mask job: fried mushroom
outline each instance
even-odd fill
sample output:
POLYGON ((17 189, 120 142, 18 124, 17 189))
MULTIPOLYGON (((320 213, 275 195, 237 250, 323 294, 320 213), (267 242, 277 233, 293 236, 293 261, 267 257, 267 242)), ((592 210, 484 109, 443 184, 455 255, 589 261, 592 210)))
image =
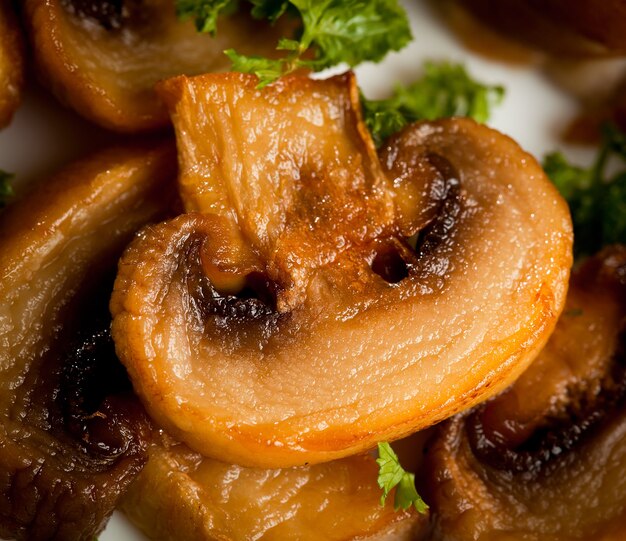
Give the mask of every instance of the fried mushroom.
POLYGON ((9 209, 0 218, 0 286, 2 301, 0 314, 0 537, 22 540, 91 540, 104 526, 118 499, 146 461, 151 428, 145 412, 134 395, 124 370, 116 358, 111 338, 108 304, 117 258, 133 233, 146 223, 166 217, 177 167, 172 143, 149 143, 104 151, 69 167, 9 209))
POLYGON ((471 120, 457 119, 412 125, 386 144, 378 157, 360 115, 356 83, 350 74, 323 81, 291 76, 259 92, 254 77, 234 74, 172 79, 162 87, 177 129, 183 199, 192 213, 144 230, 122 257, 111 303, 116 349, 145 405, 157 422, 201 454, 248 466, 283 467, 322 462, 347 456, 422 429, 485 399, 509 385, 532 360, 552 330, 563 305, 571 261, 571 225, 567 208, 535 160, 508 138, 471 120), (212 277, 221 273, 236 276, 243 285, 239 291, 222 291, 212 277))
POLYGON ((0 0, 0 128, 6 126, 11 120, 14 112, 19 105, 24 81, 24 71, 23 46, 21 32, 10 0, 0 0))
POLYGON ((608 0, 601 2, 593 0, 458 0, 460 4, 469 8, 483 20, 493 26, 508 37, 512 37, 559 55, 594 56, 603 56, 622 55, 626 50, 626 2, 622 0, 608 0))
MULTIPOLYGON (((380 505, 380 489, 376 483, 378 468, 372 455, 356 456, 319 465, 282 469, 266 469, 246 468, 203 457, 182 444, 171 443, 166 440, 151 449, 149 462, 121 500, 121 508, 134 524, 152 539, 168 540, 203 541, 230 539, 246 539, 320 541, 374 540, 379 541, 417 541, 426 538, 430 529, 428 516, 411 511, 394 511, 391 501, 384 507, 380 505)), ((424 438, 413 437, 405 443, 415 458, 424 438)))
POLYGON ((429 500, 437 516, 435 538, 453 541, 481 539, 516 539, 566 541, 595 539, 608 541, 622 539, 626 521, 626 349, 626 248, 613 246, 586 263, 573 276, 566 307, 548 344, 526 372, 506 392, 467 415, 445 423, 429 449, 424 472, 428 472, 429 500))
POLYGON ((197 31, 192 21, 181 22, 176 18, 174 0, 24 0, 24 8, 26 21, 39 74, 60 100, 88 119, 106 128, 124 132, 146 131, 166 126, 169 120, 166 110, 153 91, 154 84, 161 79, 181 74, 194 74, 228 69, 230 62, 222 51, 231 47, 243 52, 271 55, 276 42, 278 29, 262 26, 243 15, 224 19, 215 38, 197 31))

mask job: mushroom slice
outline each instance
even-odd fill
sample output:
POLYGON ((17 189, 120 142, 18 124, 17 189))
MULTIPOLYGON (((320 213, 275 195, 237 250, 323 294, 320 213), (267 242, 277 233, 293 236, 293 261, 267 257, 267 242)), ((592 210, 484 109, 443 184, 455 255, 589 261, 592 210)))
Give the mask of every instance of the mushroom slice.
POLYGON ((438 538, 454 540, 487 539, 613 540, 623 539, 626 522, 626 349, 626 247, 614 247, 606 250, 584 264, 572 277, 566 307, 548 344, 526 372, 506 392, 467 415, 445 423, 435 441, 430 444, 425 471, 429 471, 430 503, 437 516, 438 538))
POLYGON ((176 18, 174 0, 24 0, 26 22, 40 77, 47 82, 60 100, 88 119, 106 128, 124 132, 138 132, 166 126, 169 122, 167 112, 152 89, 158 80, 181 74, 191 74, 226 70, 231 64, 222 51, 231 47, 248 54, 275 54, 274 48, 280 29, 263 26, 246 16, 239 15, 223 19, 216 38, 197 32, 192 21, 181 22, 176 18))
POLYGON ((111 303, 115 347, 147 409, 160 424, 201 454, 248 466, 281 467, 328 461, 374 447, 377 441, 398 439, 484 400, 513 382, 544 344, 563 305, 571 260, 571 225, 567 208, 534 159, 505 136, 469 120, 450 120, 412 125, 386 145, 378 158, 362 121, 354 77, 349 74, 321 82, 293 76, 258 92, 254 77, 230 74, 171 80, 162 87, 175 117, 181 160, 181 182, 186 205, 199 211, 143 231, 122 257, 111 303), (210 279, 212 269, 221 265, 220 254, 240 253, 241 244, 257 259, 235 258, 247 285, 237 294, 221 292, 210 279))
MULTIPOLYGON (((381 508, 380 501, 381 491, 376 482, 378 467, 371 455, 356 456, 319 465, 273 470, 246 468, 203 457, 182 444, 169 444, 152 446, 148 463, 121 501, 121 509, 150 539, 198 541, 233 539, 256 539, 273 540, 296 539, 303 541, 342 541, 368 539, 382 541, 415 541, 425 538, 430 529, 428 516, 411 511, 394 511, 392 502, 381 508)), ((417 458, 416 446, 422 442, 411 437, 412 456, 417 458)))
POLYGON ((21 33, 10 0, 0 0, 0 128, 6 126, 10 121, 19 104, 24 81, 23 48, 21 33))
POLYGON ((70 167, 2 214, 0 226, 0 297, 0 449, 0 537, 32 541, 71 539, 89 540, 102 529, 122 493, 146 461, 150 427, 143 409, 133 393, 124 369, 116 359, 109 329, 108 303, 118 256, 134 232, 147 222, 165 218, 176 172, 174 144, 150 143, 105 151, 70 167))

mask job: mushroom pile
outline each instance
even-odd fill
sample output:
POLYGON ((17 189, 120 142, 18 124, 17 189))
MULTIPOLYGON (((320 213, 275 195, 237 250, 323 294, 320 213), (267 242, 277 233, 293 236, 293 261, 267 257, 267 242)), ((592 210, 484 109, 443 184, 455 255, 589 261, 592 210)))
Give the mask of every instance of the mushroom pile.
MULTIPOLYGON (((441 539, 618 539, 626 520, 626 455, 624 333, 626 302, 626 247, 611 246, 572 273, 572 227, 568 207, 535 159, 507 136, 469 119, 454 118, 412 123, 376 147, 363 119, 359 91, 352 72, 320 80, 294 73, 260 89, 257 76, 234 73, 192 74, 225 69, 220 52, 228 46, 254 49, 246 35, 257 30, 257 23, 245 17, 226 22, 218 38, 196 34, 191 22, 176 19, 171 0, 132 1, 24 0, 22 9, 39 76, 60 99, 97 124, 121 132, 149 131, 172 124, 175 134, 114 146, 71 165, 0 215, 0 342, 0 537, 28 540, 91 540, 118 507, 150 538, 192 541, 212 539, 390 540, 441 539), (381 505, 374 450, 379 442, 392 442, 431 508, 424 513, 381 505)), ((7 2, 0 0, 0 81, 0 126, 9 120, 20 96, 24 51, 7 2)), ((261 30, 279 36, 278 26, 261 30)))

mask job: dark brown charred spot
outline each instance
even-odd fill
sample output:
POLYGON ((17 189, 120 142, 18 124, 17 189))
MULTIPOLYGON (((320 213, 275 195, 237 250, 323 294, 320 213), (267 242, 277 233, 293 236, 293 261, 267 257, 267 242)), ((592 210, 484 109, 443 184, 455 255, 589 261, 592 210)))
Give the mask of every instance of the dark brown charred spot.
POLYGON ((384 280, 392 284, 398 283, 408 276, 409 270, 407 264, 397 248, 393 246, 386 245, 377 251, 371 265, 372 270, 384 280))
POLYGON ((110 321, 101 320, 95 331, 85 332, 83 337, 68 350, 66 361, 62 367, 60 389, 58 398, 67 430, 92 454, 112 458, 128 453, 134 454, 140 452, 145 446, 142 425, 148 425, 142 409, 132 395, 132 388, 125 369, 116 357, 113 343, 110 333, 110 321))
POLYGON ((182 239, 178 266, 173 280, 181 280, 185 285, 188 295, 188 301, 198 321, 205 325, 205 333, 216 332, 228 337, 228 342, 236 348, 238 344, 254 342, 262 345, 274 331, 281 317, 275 305, 279 286, 264 273, 254 272, 247 274, 243 288, 235 294, 225 294, 217 289, 203 271, 201 255, 203 243, 211 241, 199 233, 192 233, 186 239, 182 239))
POLYGON ((106 257, 94 263, 69 304, 63 311, 64 327, 43 357, 41 365, 29 372, 14 401, 6 423, 10 437, 0 438, 3 449, 0 460, 0 535, 32 540, 88 538, 98 530, 113 510, 120 496, 145 463, 152 429, 144 409, 132 392, 127 375, 116 357, 109 334, 110 318, 108 304, 115 272, 114 255, 111 261, 106 257))
POLYGON ((513 448, 508 445, 506 439, 496 432, 488 430, 484 423, 483 414, 487 406, 482 406, 469 416, 466 424, 469 441, 475 455, 484 463, 498 470, 533 474, 550 467, 551 461, 571 450, 588 437, 592 437, 594 432, 611 413, 624 404, 626 396, 626 331, 622 331, 619 341, 619 347, 597 393, 592 396, 582 390, 572 393, 569 403, 560 411, 556 412, 522 444, 513 448))
POLYGON ((444 278, 451 270, 450 263, 455 253, 458 224, 462 214, 461 182, 459 173, 450 161, 438 154, 430 153, 426 158, 439 172, 440 180, 432 183, 430 196, 432 201, 436 202, 436 209, 430 222, 418 232, 413 241, 408 241, 415 246, 416 261, 412 266, 413 271, 421 276, 425 293, 441 289, 444 285, 444 278))

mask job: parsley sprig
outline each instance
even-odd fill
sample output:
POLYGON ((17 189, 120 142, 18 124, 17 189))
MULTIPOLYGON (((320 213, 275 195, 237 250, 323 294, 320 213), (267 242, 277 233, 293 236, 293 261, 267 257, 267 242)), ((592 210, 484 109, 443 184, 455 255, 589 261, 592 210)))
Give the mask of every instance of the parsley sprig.
POLYGON ((12 182, 14 175, 1 170, 0 171, 0 208, 6 206, 14 195, 14 191, 12 186, 12 182))
POLYGON ((543 165, 547 174, 569 204, 574 227, 574 251, 577 258, 592 255, 605 245, 626 242, 626 135, 612 125, 605 125, 603 129, 601 146, 593 164, 587 168, 580 167, 570 163, 561 152, 555 152, 547 155, 544 159, 543 165), (614 160, 620 163, 620 168, 613 173, 610 163, 614 160))
POLYGON ((407 86, 396 85, 392 98, 374 101, 362 98, 363 110, 366 124, 370 130, 378 147, 388 137, 412 122, 454 116, 468 116, 479 122, 485 122, 489 119, 492 107, 502 101, 505 92, 503 86, 489 86, 474 80, 462 64, 443 62, 425 62, 424 73, 420 79, 407 86))
POLYGON ((378 484, 383 491, 381 498, 381 506, 384 506, 387 497, 393 488, 396 488, 394 500, 394 508, 397 512, 400 508, 406 510, 413 506, 420 514, 425 514, 429 507, 423 500, 416 490, 414 474, 406 471, 402 467, 396 454, 387 442, 382 442, 378 444, 378 451, 379 457, 376 462, 379 466, 378 484))
MULTIPOLYGON (((389 51, 398 51, 411 41, 412 37, 407 16, 396 0, 246 0, 252 7, 252 17, 269 20, 271 24, 286 13, 299 17, 301 24, 294 38, 282 38, 276 46, 281 55, 277 58, 241 55, 231 48, 225 52, 233 63, 233 70, 258 75, 260 87, 266 86, 281 76, 303 68, 318 71, 343 63, 353 67, 365 61, 377 62, 383 59, 389 51)), ((219 17, 240 4, 234 0, 176 0, 177 15, 181 18, 194 18, 198 30, 215 34, 219 17)))

